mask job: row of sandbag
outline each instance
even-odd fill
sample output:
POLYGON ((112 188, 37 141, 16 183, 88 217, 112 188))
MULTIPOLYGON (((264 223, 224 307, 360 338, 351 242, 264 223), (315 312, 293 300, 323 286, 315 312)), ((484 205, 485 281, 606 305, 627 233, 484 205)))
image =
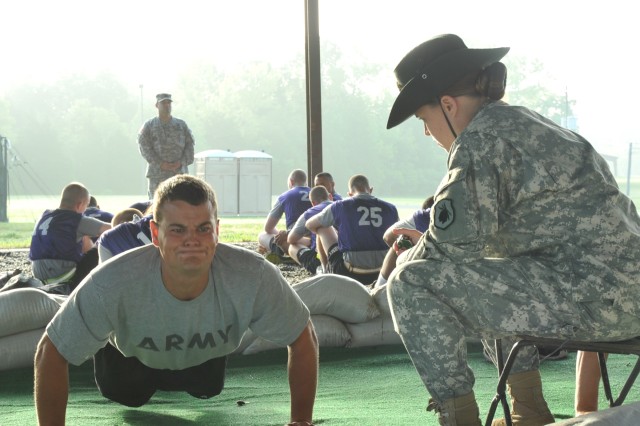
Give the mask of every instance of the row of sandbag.
MULTIPOLYGON (((293 285, 294 289, 309 309, 320 347, 354 347, 401 344, 400 338, 394 329, 387 297, 386 285, 375 288, 372 292, 358 281, 341 275, 324 274, 312 277, 293 285)), ((257 336, 248 331, 243 338, 242 342, 235 352, 247 355, 282 347, 257 336)))
POLYGON ((44 332, 46 326, 56 313, 67 296, 49 294, 41 290, 33 288, 21 288, 0 293, 0 370, 6 370, 24 367, 32 365, 37 344, 44 332))
MULTIPOLYGON (((338 275, 326 274, 312 277, 292 286, 311 312, 311 318, 321 347, 358 347, 400 343, 400 338, 394 330, 386 294, 386 286, 382 286, 371 292, 356 280, 338 275)), ((35 288, 21 288, 0 293, 0 371, 32 365, 37 343, 42 335, 46 326, 67 296, 49 294, 35 288)), ((256 336, 249 330, 234 353, 253 354, 266 350, 278 348, 279 346, 256 336)))

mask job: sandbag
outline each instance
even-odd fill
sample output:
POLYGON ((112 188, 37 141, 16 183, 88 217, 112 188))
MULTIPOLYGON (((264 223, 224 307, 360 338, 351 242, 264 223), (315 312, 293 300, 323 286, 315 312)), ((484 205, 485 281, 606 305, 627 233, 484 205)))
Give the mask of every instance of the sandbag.
POLYGON ((13 269, 15 270, 7 271, 3 271, 0 275, 0 290, 5 286, 12 277, 20 275, 23 271, 20 269, 13 269))
POLYGON ((33 366, 37 344, 45 331, 44 327, 37 329, 0 338, 0 371, 33 366))
MULTIPOLYGON (((333 317, 325 315, 311 315, 311 319, 318 339, 318 343, 320 347, 343 347, 347 345, 351 337, 345 325, 340 321, 333 317)), ((258 337, 241 353, 244 355, 250 355, 260 352, 284 347, 259 337, 258 337)))
POLYGON ((42 328, 48 324, 60 307, 66 298, 66 296, 61 296, 51 295, 39 290, 31 288, 22 288, 0 293, 0 337, 7 336, 26 331, 42 328))
POLYGON ((358 347, 373 346, 395 344, 402 344, 400 337, 395 331, 393 327, 393 322, 391 316, 381 316, 365 323, 355 324, 345 324, 351 336, 351 338, 346 347, 358 347))
POLYGON ((391 316, 391 310, 388 299, 387 294, 387 290, 388 284, 383 284, 382 286, 376 287, 371 291, 371 295, 376 303, 376 304, 380 311, 382 316, 391 316))
POLYGON ((16 275, 14 275, 8 278, 6 282, 0 287, 0 292, 5 292, 10 291, 21 288, 37 288, 44 289, 44 284, 40 280, 32 276, 25 274, 19 273, 16 275))
POLYGON ((379 316, 380 312, 367 287, 356 280, 345 276, 333 274, 322 274, 307 279, 293 285, 294 289, 313 315, 328 315, 348 323, 356 323, 365 322, 379 316))

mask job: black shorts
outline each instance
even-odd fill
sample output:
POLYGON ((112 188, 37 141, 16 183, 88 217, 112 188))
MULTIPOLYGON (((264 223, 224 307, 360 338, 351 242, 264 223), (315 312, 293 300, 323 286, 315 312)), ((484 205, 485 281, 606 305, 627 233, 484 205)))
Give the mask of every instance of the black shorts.
POLYGON ((285 256, 285 252, 284 251, 281 247, 277 245, 275 241, 275 237, 270 240, 270 245, 269 249, 271 253, 274 253, 278 255, 279 256, 285 256))
POLYGON ((200 365, 180 370, 154 369, 146 366, 134 357, 124 357, 112 344, 108 344, 94 355, 94 373, 97 386, 103 396, 111 400, 130 407, 139 407, 145 404, 157 390, 172 391, 184 391, 197 398, 207 399, 220 394, 224 386, 227 357, 214 358, 200 365))
POLYGON ((308 249, 303 248, 299 250, 297 255, 299 263, 309 272, 314 275, 316 274, 317 268, 322 265, 319 259, 318 259, 316 250, 308 249))
POLYGON ((328 262, 329 272, 335 274, 346 276, 354 279, 365 285, 371 285, 378 277, 380 272, 365 273, 361 274, 350 271, 345 264, 343 254, 338 248, 338 244, 334 244, 328 251, 328 262))

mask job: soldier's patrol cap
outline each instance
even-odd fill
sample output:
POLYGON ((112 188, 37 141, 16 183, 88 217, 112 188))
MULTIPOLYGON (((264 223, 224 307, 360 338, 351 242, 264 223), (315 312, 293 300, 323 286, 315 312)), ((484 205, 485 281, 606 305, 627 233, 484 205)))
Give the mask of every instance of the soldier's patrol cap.
POLYGON ((445 90, 471 72, 480 71, 499 60, 509 51, 508 47, 484 49, 469 49, 458 35, 450 34, 444 34, 435 37, 415 47, 400 61, 394 71, 400 91, 392 107, 388 120, 387 129, 394 127, 413 115, 420 107, 433 101, 445 90))
POLYGON ((172 94, 165 93, 161 93, 156 95, 157 103, 167 100, 172 102, 171 95, 172 94))

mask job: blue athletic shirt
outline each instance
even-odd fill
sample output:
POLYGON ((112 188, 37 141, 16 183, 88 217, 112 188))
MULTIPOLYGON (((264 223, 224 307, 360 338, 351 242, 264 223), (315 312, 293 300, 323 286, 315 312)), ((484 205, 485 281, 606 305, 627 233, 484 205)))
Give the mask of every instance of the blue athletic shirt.
POLYGON ((79 262, 82 256, 82 240, 77 238, 78 227, 83 215, 74 211, 62 209, 57 209, 53 210, 45 210, 42 216, 35 226, 30 245, 29 260, 53 259, 79 262))
POLYGON ((415 225, 415 229, 423 233, 428 229, 430 222, 430 217, 431 207, 426 209, 420 209, 413 213, 412 219, 415 225))
POLYGON ((100 209, 96 207, 87 207, 87 208, 84 213, 85 216, 89 217, 93 217, 107 223, 111 223, 111 221, 114 215, 111 213, 100 209))
POLYGON ((383 236, 386 229, 399 220, 397 208, 392 204, 367 194, 359 194, 355 196, 333 202, 330 207, 333 218, 333 224, 338 232, 338 241, 339 249, 343 252, 382 250, 387 251, 388 247, 384 241, 383 236))
MULTIPOLYGON (((302 221, 302 225, 306 231, 306 227, 305 225, 307 220, 321 212, 328 205, 332 203, 332 201, 327 200, 312 207, 304 212, 302 216, 304 220, 302 221)), ((316 246, 316 234, 310 232, 311 243, 310 248, 315 250, 316 246)), ((296 222, 296 226, 299 224, 296 222)))
POLYGON ((298 218, 307 210, 312 207, 309 197, 310 188, 306 186, 298 186, 290 189, 279 196, 276 203, 269 214, 270 217, 274 217, 281 218, 284 213, 285 216, 286 229, 289 230, 293 227, 298 218))
POLYGON ((135 222, 128 222, 122 223, 110 230, 102 234, 97 243, 100 252, 101 262, 103 259, 104 249, 108 250, 111 255, 107 257, 115 256, 127 250, 148 244, 152 242, 151 236, 150 225, 153 215, 150 214, 135 222))

